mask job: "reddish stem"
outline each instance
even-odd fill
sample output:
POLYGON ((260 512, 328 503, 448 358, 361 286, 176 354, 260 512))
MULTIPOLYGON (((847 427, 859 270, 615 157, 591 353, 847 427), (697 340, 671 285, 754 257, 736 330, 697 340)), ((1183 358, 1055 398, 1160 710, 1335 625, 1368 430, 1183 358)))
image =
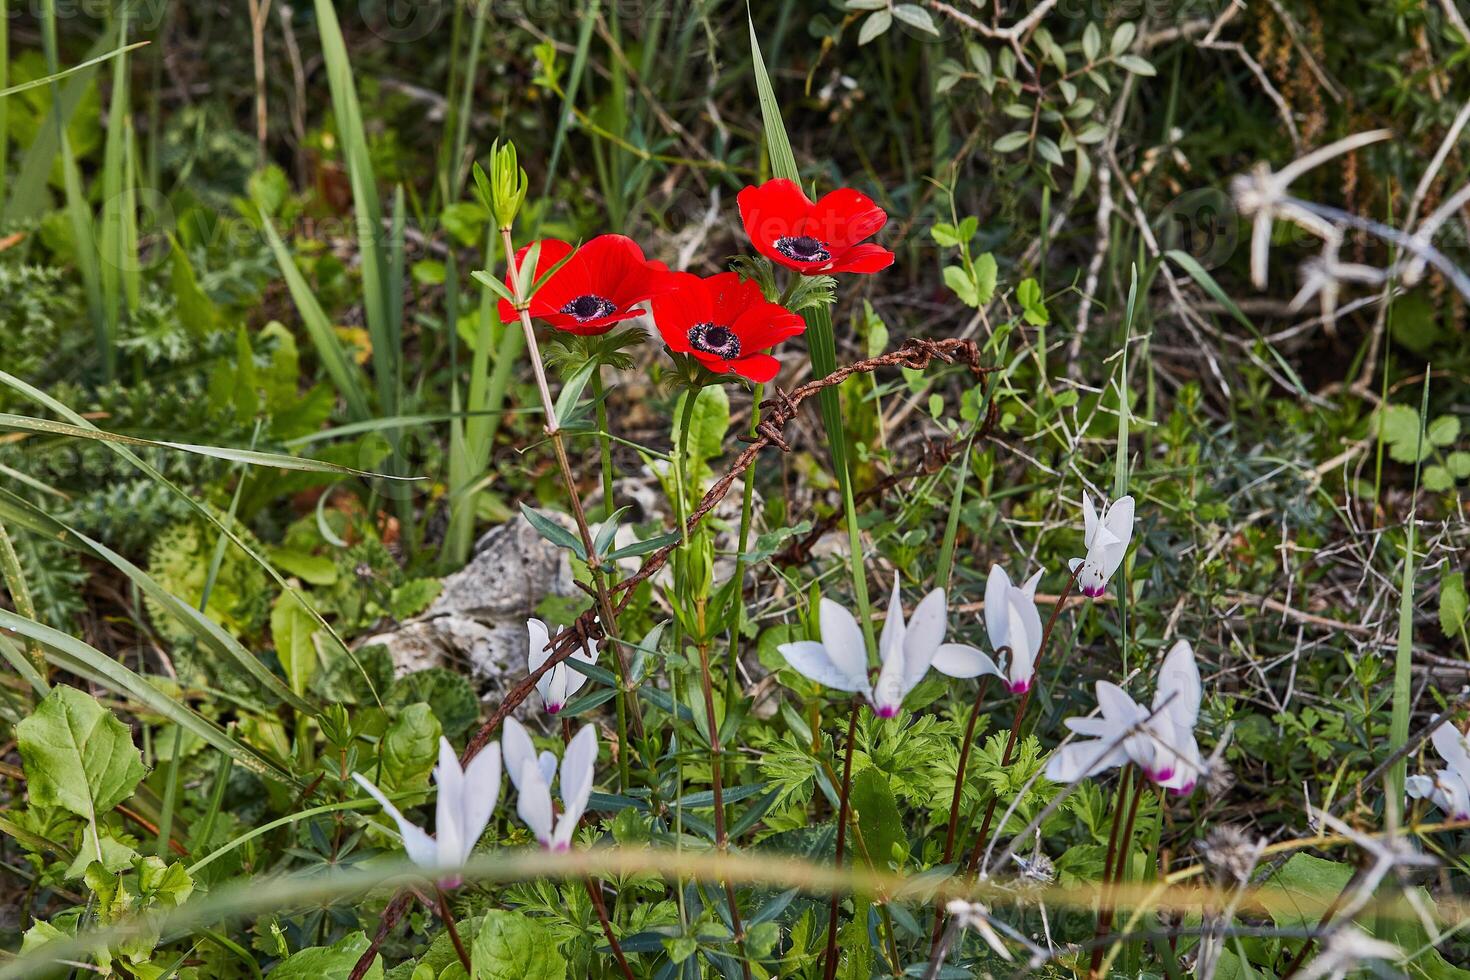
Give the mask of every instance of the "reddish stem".
MULTIPOLYGON (((840 870, 843 858, 848 817, 851 770, 855 737, 855 728, 861 705, 859 698, 853 698, 847 732, 842 784, 840 793, 834 868, 840 870)), ((824 975, 824 980, 834 980, 837 964, 837 923, 841 893, 834 891, 830 901, 828 934, 824 975)))

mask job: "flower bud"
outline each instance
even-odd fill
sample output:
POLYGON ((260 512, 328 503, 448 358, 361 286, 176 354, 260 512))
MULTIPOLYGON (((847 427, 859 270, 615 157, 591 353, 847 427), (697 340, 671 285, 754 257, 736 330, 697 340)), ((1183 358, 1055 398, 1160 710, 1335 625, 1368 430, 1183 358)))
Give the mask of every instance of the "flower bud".
POLYGON ((511 228, 527 193, 528 179, 524 170, 519 167, 516 148, 512 142, 502 144, 497 140, 491 149, 489 177, 477 164, 474 174, 479 195, 483 204, 493 215, 500 230, 505 231, 511 228))

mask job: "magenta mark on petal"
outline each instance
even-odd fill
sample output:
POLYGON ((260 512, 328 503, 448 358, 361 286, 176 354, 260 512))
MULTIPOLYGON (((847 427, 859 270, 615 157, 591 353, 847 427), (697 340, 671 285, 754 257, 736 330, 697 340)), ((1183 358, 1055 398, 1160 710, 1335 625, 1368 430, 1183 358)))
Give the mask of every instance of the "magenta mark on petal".
POLYGON ((447 890, 452 890, 458 888, 462 883, 463 879, 458 875, 453 875, 442 879, 438 883, 440 888, 447 890))
POLYGON ((895 706, 884 705, 874 708, 876 716, 882 719, 889 719, 894 717, 899 713, 899 708, 895 706))
POLYGON ((1156 783, 1163 783, 1171 780, 1175 772, 1170 768, 1164 768, 1151 773, 1146 772, 1150 779, 1156 783))
POLYGON ((1082 591, 1084 595, 1090 598, 1098 598, 1104 595, 1106 590, 1104 585, 1100 585, 1095 587, 1089 586, 1083 586, 1082 591))
POLYGON ((565 703, 548 703, 546 706, 546 710, 549 714, 556 715, 563 709, 565 703))
POLYGON ((1014 694, 1023 694, 1027 692, 1031 685, 1031 680, 1028 678, 1018 681, 1012 682, 1007 685, 1010 692, 1014 694))
POLYGON ((1190 795, 1195 787, 1196 781, 1190 781, 1178 787, 1171 787, 1169 790, 1170 795, 1182 797, 1190 795))

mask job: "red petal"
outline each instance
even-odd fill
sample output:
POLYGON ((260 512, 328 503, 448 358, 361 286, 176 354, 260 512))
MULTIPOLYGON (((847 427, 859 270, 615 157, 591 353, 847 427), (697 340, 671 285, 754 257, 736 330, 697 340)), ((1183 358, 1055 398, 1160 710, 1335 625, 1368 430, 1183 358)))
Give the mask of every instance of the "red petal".
POLYGON ((760 185, 745 188, 737 196, 737 203, 746 232, 757 251, 784 265, 795 268, 785 256, 775 250, 774 243, 779 238, 805 233, 801 230, 812 214, 812 203, 795 182, 784 178, 775 178, 760 185))
POLYGON ((746 310, 730 327, 739 338, 743 349, 750 351, 765 350, 784 340, 802 333, 805 328, 805 321, 798 315, 790 312, 779 305, 762 301, 759 305, 746 310))
POLYGON ((665 291, 654 294, 650 301, 655 324, 665 343, 676 352, 690 352, 687 336, 689 327, 696 323, 708 321, 711 315, 710 298, 705 281, 692 273, 663 273, 665 291))
POLYGON ((757 383, 765 383, 771 381, 779 372, 781 365, 776 358, 766 354, 754 354, 727 362, 727 370, 757 383))
POLYGON ((813 211, 813 224, 806 233, 826 242, 834 253, 875 234, 887 221, 887 214, 867 196, 850 188, 841 188, 824 195, 815 205, 813 211))
POLYGON ((895 256, 892 252, 876 244, 868 243, 855 246, 835 256, 828 272, 874 273, 883 270, 893 264, 895 256))

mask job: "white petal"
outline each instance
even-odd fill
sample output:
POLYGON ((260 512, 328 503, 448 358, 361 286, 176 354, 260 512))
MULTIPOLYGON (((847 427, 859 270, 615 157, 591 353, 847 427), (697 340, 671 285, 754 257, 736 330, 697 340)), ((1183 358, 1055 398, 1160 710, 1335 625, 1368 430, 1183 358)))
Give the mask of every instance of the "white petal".
POLYGON ((360 774, 353 772, 353 779, 378 802, 383 809, 396 823, 404 849, 411 861, 421 867, 433 869, 440 866, 436 841, 424 831, 407 820, 395 806, 373 784, 360 774))
POLYGON ((1162 710, 1179 728, 1192 733, 1197 723, 1202 693, 1202 684, 1192 648, 1188 641, 1181 639, 1173 645, 1161 666, 1157 690, 1153 702, 1155 712, 1162 710))
POLYGON ((566 704, 568 697, 568 670, 564 662, 556 665, 541 679, 545 682, 545 687, 541 692, 544 708, 550 713, 558 713, 566 704))
POLYGON ((550 640, 548 628, 541 620, 533 618, 527 620, 528 642, 528 672, 535 672, 548 658, 550 654, 550 640))
POLYGON ((1099 738, 1116 739, 1122 736, 1126 729, 1113 724, 1103 717, 1095 716, 1073 717, 1064 720, 1064 725, 1070 730, 1080 735, 1099 738))
POLYGON ((529 735, 519 721, 512 717, 506 717, 502 729, 502 750, 505 769, 518 791, 523 789, 519 781, 526 762, 530 761, 534 765, 536 761, 536 751, 529 735))
POLYGON ((991 657, 978 649, 964 644, 949 643, 941 645, 936 652, 932 664, 933 668, 941 673, 954 678, 970 678, 986 674, 1000 676, 999 669, 991 657))
POLYGON ((1038 569, 1031 577, 1024 582, 1020 588, 1027 598, 1034 602, 1035 594, 1041 578, 1045 569, 1038 569))
POLYGON ((542 750, 537 757, 537 767, 543 781, 550 787, 556 778, 558 763, 557 757, 550 751, 542 750))
POLYGON ((850 612, 833 601, 823 598, 819 604, 819 616, 822 644, 826 649, 830 661, 849 677, 867 676, 868 658, 863 633, 856 620, 850 612))
POLYGON ((492 742, 481 749, 464 770, 464 798, 462 804, 461 826, 464 832, 462 853, 458 863, 463 863, 469 856, 487 824, 497 802, 501 780, 501 747, 499 742, 492 742))
POLYGON ((465 831, 462 825, 464 806, 464 776, 454 750, 446 738, 441 736, 439 750, 439 761, 434 771, 434 776, 437 787, 436 814, 436 837, 441 865, 447 867, 457 866, 459 857, 465 850, 465 831))
POLYGON ((1054 783, 1064 784, 1071 783, 1122 764, 1127 759, 1120 747, 1109 748, 1108 742, 1099 739, 1083 741, 1063 746, 1057 749, 1048 760, 1045 772, 1046 778, 1054 783))
POLYGON ((901 649, 905 641, 907 629, 903 613, 898 577, 895 576, 887 614, 879 640, 879 657, 881 662, 887 662, 889 651, 901 649))
POLYGON ((1033 659, 1039 654, 1043 638, 1043 628, 1040 610, 1035 601, 1035 584, 1040 573, 1028 582, 1029 591, 1025 588, 1011 592, 1021 610, 1027 646, 1033 659))
POLYGON ((1124 496, 1115 501, 1107 510, 1105 524, 1111 539, 1104 548, 1102 564, 1104 579, 1110 579, 1122 563, 1127 551, 1132 534, 1134 519, 1134 499, 1130 496, 1124 496))
POLYGON ((813 641, 799 641, 780 645, 778 649, 793 669, 814 682, 836 690, 867 693, 868 685, 865 671, 861 676, 851 676, 834 663, 823 644, 813 641))
POLYGON ((1470 819, 1470 781, 1455 772, 1441 771, 1440 778, 1444 799, 1441 805, 1446 814, 1454 820, 1463 820, 1470 819))
POLYGON ((1100 526, 1097 512, 1092 499, 1085 489, 1082 494, 1082 498, 1084 525, 1084 547, 1090 550, 1093 546, 1097 531, 1100 526))
POLYGON ((884 649, 882 664, 876 681, 873 685, 870 701, 879 717, 887 718, 895 716, 901 707, 904 696, 907 692, 904 687, 905 671, 904 655, 902 649, 884 649))
POLYGON ((908 624, 903 644, 904 667, 903 682, 905 695, 916 686, 927 672, 937 650, 943 641, 947 626, 947 607, 944 589, 934 589, 921 600, 908 624))
POLYGON ((1121 731, 1137 725, 1148 717, 1149 712, 1132 699, 1123 689, 1111 682, 1100 681, 1095 684, 1096 697, 1104 718, 1121 731))
POLYGON ((1458 729, 1454 724, 1447 719, 1436 729, 1431 737, 1432 742, 1438 753, 1448 766, 1470 782, 1470 742, 1458 729))
POLYGON ((572 834, 585 811, 592 789, 598 747, 595 727, 587 723, 576 735, 566 749, 561 768, 561 792, 563 804, 563 814, 558 822, 554 845, 569 845, 572 834))
POLYGON ((1007 675, 1012 691, 1026 690, 1031 683, 1035 662, 1035 650, 1031 645, 1023 603, 1034 611, 1035 607, 1019 590, 1011 589, 1007 596, 1006 607, 1008 623, 1008 633, 1012 638, 1011 655, 1008 662, 1007 675))
POLYGON ((525 759, 515 781, 518 788, 517 811, 519 817, 544 846, 550 846, 552 838, 552 827, 553 815, 550 791, 543 779, 534 759, 525 759))
MULTIPOLYGON (((581 689, 588 679, 587 675, 568 666, 566 675, 567 681, 566 697, 570 698, 581 689)), ((570 658, 589 665, 596 664, 597 654, 595 646, 590 646, 583 644, 578 650, 574 651, 570 658)))
POLYGON ((1407 776, 1405 783, 1406 792, 1409 797, 1419 799, 1431 796, 1435 788, 1435 783, 1433 779, 1421 774, 1407 776))
POLYGON ((996 564, 991 567, 987 580, 984 599, 984 611, 986 627, 992 650, 998 651, 1003 647, 1010 646, 1009 623, 1006 606, 1006 598, 1011 587, 1008 575, 1000 565, 996 564))

